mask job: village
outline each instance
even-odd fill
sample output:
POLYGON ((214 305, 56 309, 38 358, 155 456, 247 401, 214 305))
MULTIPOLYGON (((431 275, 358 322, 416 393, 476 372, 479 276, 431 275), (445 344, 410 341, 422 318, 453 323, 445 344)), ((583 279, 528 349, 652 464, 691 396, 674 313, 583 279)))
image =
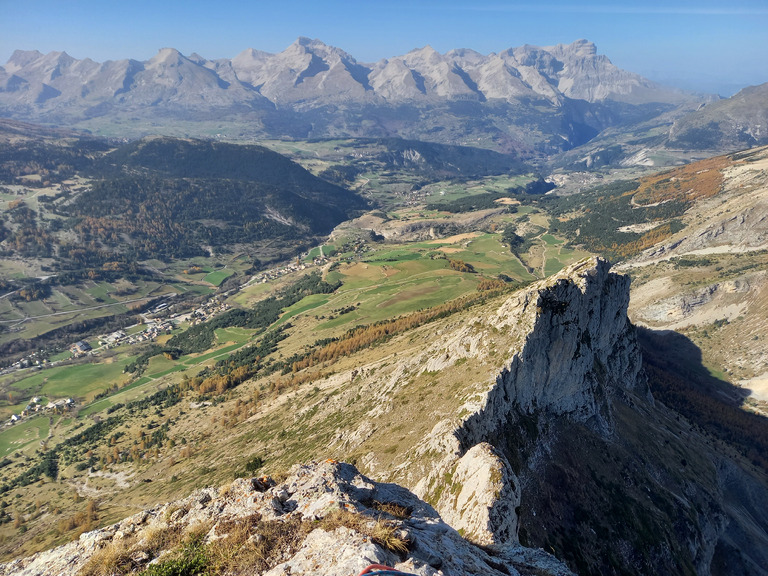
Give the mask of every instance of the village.
POLYGON ((159 336, 168 335, 186 321, 191 326, 205 321, 228 310, 230 306, 220 300, 219 296, 213 296, 194 310, 183 314, 174 312, 174 306, 168 302, 160 303, 146 314, 142 315, 142 322, 107 334, 98 336, 95 340, 99 347, 93 348, 87 341, 79 341, 73 344, 69 349, 74 358, 96 354, 102 350, 108 350, 123 345, 131 345, 146 342, 155 342, 159 336))
MULTIPOLYGON (((230 305, 222 300, 233 292, 232 291, 219 295, 214 295, 192 311, 177 312, 171 297, 159 303, 142 316, 141 323, 125 327, 106 334, 99 335, 90 341, 82 340, 73 343, 69 346, 70 358, 50 362, 43 354, 36 352, 1 370, 0 375, 26 369, 40 370, 90 356, 98 356, 104 351, 123 346, 127 346, 156 341, 159 336, 168 335, 185 323, 192 326, 205 322, 213 317, 230 309, 230 305)), ((333 261, 324 252, 324 247, 320 246, 318 255, 313 258, 311 263, 301 261, 309 257, 310 252, 304 253, 289 263, 256 274, 242 287, 256 283, 265 283, 276 280, 286 275, 328 265, 333 261)), ((29 417, 42 413, 60 413, 73 409, 77 402, 72 398, 60 399, 42 404, 40 397, 33 397, 19 414, 14 414, 5 422, 4 426, 11 426, 29 417)), ((365 240, 358 240, 351 248, 357 257, 369 250, 365 240)))
POLYGON ((61 399, 54 401, 50 401, 44 404, 40 397, 37 396, 32 398, 23 410, 18 414, 13 414, 4 424, 4 426, 11 426, 19 422, 25 418, 42 413, 57 414, 61 414, 74 408, 76 404, 72 398, 61 399))
MULTIPOLYGON (((160 303, 142 317, 142 323, 130 326, 105 334, 97 336, 92 343, 82 340, 73 343, 69 348, 71 358, 50 362, 46 359, 40 359, 38 354, 33 354, 4 369, 2 375, 19 370, 26 369, 40 370, 63 364, 71 360, 92 356, 97 356, 102 352, 118 347, 156 341, 161 335, 169 335, 183 323, 196 325, 228 310, 230 306, 220 300, 219 296, 213 296, 194 310, 183 314, 172 312, 173 306, 168 302, 160 303)), ((60 399, 45 403, 37 396, 32 398, 22 411, 11 416, 3 425, 10 426, 41 413, 62 413, 73 409, 77 403, 73 398, 60 399)))
MULTIPOLYGON (((328 263, 328 259, 324 256, 320 256, 313 259, 312 264, 300 263, 300 257, 288 264, 275 268, 262 271, 250 278, 251 279, 240 287, 242 288, 255 283, 265 283, 276 280, 285 275, 300 271, 306 270, 312 266, 322 266, 328 263)), ((307 254, 301 255, 306 256, 307 254)))
MULTIPOLYGON (((276 280, 283 276, 296 272, 307 270, 313 267, 320 267, 325 266, 332 262, 338 260, 331 260, 330 254, 326 255, 324 251, 325 246, 321 245, 317 247, 319 254, 313 258, 311 263, 302 262, 302 260, 309 258, 312 251, 306 252, 296 257, 296 260, 282 266, 262 271, 249 278, 251 279, 240 287, 242 288, 255 283, 265 283, 276 280)), ((343 251, 349 250, 354 253, 354 256, 348 256, 345 260, 352 261, 355 257, 359 258, 363 254, 370 251, 370 247, 365 239, 356 239, 351 246, 344 246, 343 251)), ((335 248, 332 252, 336 253, 335 248)))

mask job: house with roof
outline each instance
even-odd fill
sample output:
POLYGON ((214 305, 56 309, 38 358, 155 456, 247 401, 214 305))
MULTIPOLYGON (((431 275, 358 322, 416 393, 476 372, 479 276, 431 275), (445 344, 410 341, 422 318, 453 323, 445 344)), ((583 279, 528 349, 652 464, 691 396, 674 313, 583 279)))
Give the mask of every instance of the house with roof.
POLYGON ((92 348, 88 342, 82 340, 77 342, 70 347, 70 352, 75 356, 82 355, 91 350, 92 348))

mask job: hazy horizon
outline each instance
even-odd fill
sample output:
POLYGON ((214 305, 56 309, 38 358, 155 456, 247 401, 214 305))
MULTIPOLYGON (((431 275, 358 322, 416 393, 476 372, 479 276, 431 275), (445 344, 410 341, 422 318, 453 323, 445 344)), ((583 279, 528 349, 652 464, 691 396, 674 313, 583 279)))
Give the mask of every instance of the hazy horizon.
POLYGON ((429 45, 442 53, 463 47, 485 54, 527 44, 542 46, 570 43, 581 38, 589 40, 618 67, 670 86, 729 96, 744 87, 768 82, 768 8, 763 0, 646 2, 640 5, 629 0, 616 1, 609 4, 569 3, 484 2, 470 4, 457 0, 417 3, 398 0, 373 4, 335 0, 321 3, 297 0, 267 5, 226 0, 215 3, 188 3, 172 0, 157 4, 146 1, 103 3, 89 0, 67 3, 50 0, 29 0, 23 4, 0 0, 0 62, 6 63, 14 50, 65 51, 76 59, 90 58, 97 61, 127 59, 148 60, 164 47, 172 47, 187 55, 196 53, 208 59, 232 58, 248 47, 274 53, 284 50, 298 37, 307 36, 344 50, 361 62, 371 63, 429 45))

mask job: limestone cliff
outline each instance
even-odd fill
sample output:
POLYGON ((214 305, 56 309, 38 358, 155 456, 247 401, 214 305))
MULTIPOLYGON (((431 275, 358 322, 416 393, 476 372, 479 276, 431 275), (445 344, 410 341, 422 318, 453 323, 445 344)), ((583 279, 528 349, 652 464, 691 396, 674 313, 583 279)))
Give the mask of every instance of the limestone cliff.
POLYGON ((521 332, 525 335, 488 388, 477 400, 465 406, 469 414, 456 428, 446 421, 439 425, 421 449, 431 450, 437 442, 449 442, 453 450, 416 488, 418 493, 429 494, 437 488, 442 492, 437 507, 448 520, 484 542, 517 541, 515 510, 520 504, 519 481, 506 458, 490 446, 498 443, 510 421, 526 416, 564 417, 586 425, 606 437, 615 431, 609 397, 621 391, 638 392, 652 402, 641 376, 641 360, 633 329, 626 316, 629 297, 629 278, 611 273, 608 261, 594 258, 576 264, 553 277, 509 298, 495 312, 491 319, 492 326, 499 331, 521 332), (447 473, 458 486, 478 475, 497 478, 498 487, 491 489, 497 496, 488 513, 480 514, 476 508, 486 509, 483 498, 464 498, 462 489, 444 491, 438 479, 447 473), (438 440, 441 435, 450 438, 438 440))
MULTIPOLYGON (((711 448, 711 442, 690 424, 654 402, 647 385, 634 327, 628 322, 629 278, 611 273, 607 262, 592 258, 507 299, 490 318, 494 330, 525 335, 513 340, 510 356, 484 391, 463 406, 464 418, 442 420, 415 452, 414 461, 439 452, 442 456, 416 485, 415 491, 433 503, 446 521, 471 538, 484 544, 521 543, 554 551, 580 573, 603 573, 619 567, 634 573, 645 573, 649 566, 660 572, 709 574, 740 548, 742 555, 735 573, 766 574, 759 566, 766 560, 761 550, 768 541, 767 523, 746 518, 735 510, 743 500, 722 487, 735 481, 723 479, 723 470, 737 470, 732 461, 711 448), (753 540, 746 547, 742 538, 747 532, 753 540)), ((750 486, 751 501, 761 501, 768 493, 763 479, 741 469, 739 482, 750 486)))

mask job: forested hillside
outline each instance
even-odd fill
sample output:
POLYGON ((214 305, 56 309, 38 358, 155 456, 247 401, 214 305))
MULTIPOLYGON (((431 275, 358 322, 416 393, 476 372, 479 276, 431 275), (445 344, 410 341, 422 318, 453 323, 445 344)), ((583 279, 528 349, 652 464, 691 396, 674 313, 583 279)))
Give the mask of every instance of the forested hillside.
POLYGON ((7 183, 24 174, 43 171, 48 180, 30 183, 41 185, 64 181, 77 173, 90 181, 76 190, 67 185, 54 195, 40 194, 38 201, 45 207, 46 215, 42 217, 22 203, 12 206, 2 233, 12 251, 23 256, 57 257, 66 268, 102 267, 108 262, 154 258, 188 258, 243 243, 268 240, 297 241, 327 232, 367 204, 350 191, 320 179, 284 157, 265 148, 199 141, 158 138, 127 143, 104 155, 94 143, 87 148, 30 142, 8 155, 0 167, 0 174, 7 183), (62 229, 75 233, 65 238, 62 229))

